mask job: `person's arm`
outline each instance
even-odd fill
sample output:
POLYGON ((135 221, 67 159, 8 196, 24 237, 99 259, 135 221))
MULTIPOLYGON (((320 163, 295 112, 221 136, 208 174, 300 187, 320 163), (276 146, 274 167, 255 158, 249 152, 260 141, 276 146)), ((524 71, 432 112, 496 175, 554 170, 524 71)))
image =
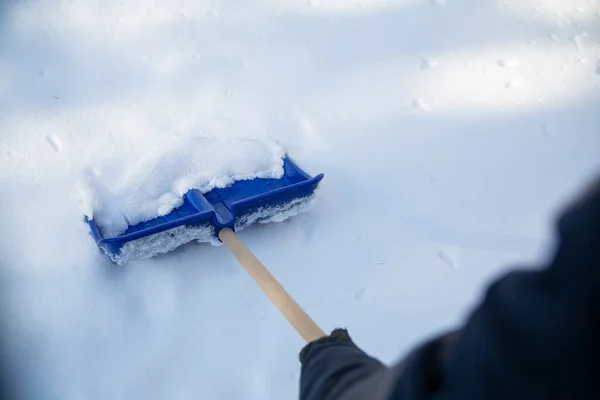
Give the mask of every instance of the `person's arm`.
POLYGON ((402 362, 390 369, 358 348, 345 330, 337 329, 329 336, 308 344, 299 355, 302 366, 300 385, 300 400, 357 400, 361 399, 380 400, 395 398, 394 392, 403 393, 401 399, 418 399, 423 395, 436 392, 440 387, 443 362, 457 337, 457 332, 450 333, 431 341, 415 350, 402 362), (402 376, 402 385, 398 385, 402 376))
POLYGON ((400 364, 389 369, 357 348, 347 335, 333 335, 307 345, 301 354, 302 368, 300 398, 304 400, 400 399, 411 400, 430 398, 443 399, 507 399, 600 398, 597 381, 600 371, 600 180, 591 191, 565 213, 559 221, 559 247, 550 265, 546 270, 514 272, 494 283, 489 289, 482 304, 475 310, 462 331, 431 341, 417 349, 400 364))
POLYGON ((472 315, 451 352, 445 366, 441 393, 445 398, 482 399, 529 399, 600 398, 600 387, 597 382, 600 372, 600 180, 583 197, 571 206, 558 221, 559 244, 548 268, 543 270, 514 272, 494 283, 487 292, 484 302, 472 315))
MULTIPOLYGON (((330 335, 308 344, 300 353, 300 360, 302 365, 300 387, 300 400, 334 400, 350 398, 347 392, 359 386, 365 390, 374 391, 381 387, 381 380, 377 379, 373 384, 373 376, 379 377, 389 372, 388 368, 377 360, 369 356, 356 346, 345 329, 336 329, 330 335)), ((384 397, 369 396, 368 398, 374 400, 383 399, 384 397)))

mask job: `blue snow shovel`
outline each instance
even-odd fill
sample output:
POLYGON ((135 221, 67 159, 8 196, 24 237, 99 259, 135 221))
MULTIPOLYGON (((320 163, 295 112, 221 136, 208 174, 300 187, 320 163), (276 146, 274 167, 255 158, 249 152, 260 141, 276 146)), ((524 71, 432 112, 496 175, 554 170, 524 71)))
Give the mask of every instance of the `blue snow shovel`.
POLYGON ((228 248, 276 306, 308 343, 326 335, 323 332, 244 244, 234 232, 256 222, 265 223, 280 220, 308 208, 312 202, 317 188, 324 175, 320 174, 312 178, 290 160, 287 156, 284 160, 284 176, 278 179, 255 179, 236 182, 227 188, 218 188, 203 194, 197 190, 191 190, 185 194, 183 204, 169 214, 127 228, 125 232, 115 237, 103 237, 101 229, 92 218, 87 221, 98 246, 114 261, 121 264, 132 258, 145 258, 169 251, 189 241, 212 241, 220 239, 228 248))

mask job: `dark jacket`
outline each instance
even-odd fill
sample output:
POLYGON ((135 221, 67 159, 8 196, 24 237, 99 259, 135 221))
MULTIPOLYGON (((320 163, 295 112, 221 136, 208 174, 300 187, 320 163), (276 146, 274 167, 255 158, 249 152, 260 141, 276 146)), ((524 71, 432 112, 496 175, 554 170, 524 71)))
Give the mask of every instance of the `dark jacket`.
POLYGON ((301 400, 399 399, 404 400, 431 399, 447 400, 494 399, 600 399, 600 179, 585 196, 571 206, 558 221, 559 245, 547 268, 510 273, 490 286, 481 305, 476 308, 462 329, 426 343, 391 369, 361 351, 352 341, 345 330, 336 330, 329 336, 307 345, 300 354, 302 366, 300 394, 301 400))

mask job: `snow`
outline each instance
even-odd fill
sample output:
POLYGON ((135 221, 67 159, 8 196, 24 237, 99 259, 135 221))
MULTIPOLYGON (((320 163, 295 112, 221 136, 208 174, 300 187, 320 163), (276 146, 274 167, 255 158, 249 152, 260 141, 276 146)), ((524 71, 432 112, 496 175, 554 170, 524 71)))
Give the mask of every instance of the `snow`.
POLYGON ((502 67, 511 68, 516 68, 520 66, 520 64, 518 60, 516 59, 503 59, 498 61, 498 65, 502 67))
POLYGON ((54 151, 59 152, 62 150, 62 143, 58 138, 53 135, 48 135, 47 134, 46 139, 48 143, 54 151))
POLYGON ((174 250, 183 245, 192 241, 203 242, 207 242, 216 245, 220 243, 215 237, 214 227, 210 225, 202 226, 181 226, 128 242, 123 245, 118 254, 113 254, 107 253, 111 259, 119 265, 123 265, 131 260, 149 258, 153 257, 159 254, 164 254, 174 250))
POLYGON ((249 214, 238 216, 235 222, 235 230, 240 231, 255 223, 259 223, 266 224, 276 222, 282 222, 303 212, 306 212, 310 210, 314 204, 316 199, 316 192, 311 195, 306 197, 296 198, 285 203, 261 207, 249 214))
POLYGON ((164 254, 118 266, 96 248, 82 214, 93 212, 117 233, 125 213, 138 220, 176 206, 180 192, 191 186, 225 185, 233 179, 276 173, 284 151, 311 174, 326 174, 311 210, 277 224, 254 224, 239 235, 324 330, 346 326, 362 348, 390 364, 423 340, 462 322, 490 280, 517 265, 532 265, 547 257, 554 241, 553 218, 562 207, 600 168, 600 30, 598 1, 391 0, 362 1, 314 0, 128 2, 12 0, 0 2, 0 274, 4 350, 23 398, 86 399, 174 398, 279 399, 297 396, 301 340, 224 247, 193 243, 164 254))
MULTIPOLYGON (((235 181, 257 178, 280 178, 283 174, 283 151, 275 142, 252 139, 236 140, 209 137, 192 133, 185 136, 165 135, 154 140, 151 147, 146 148, 147 154, 126 153, 118 163, 124 172, 117 178, 103 180, 102 172, 89 174, 80 190, 84 213, 91 219, 97 219, 104 237, 112 237, 123 233, 128 225, 135 225, 169 213, 174 209, 182 205, 184 194, 193 188, 205 193, 215 188, 225 188, 235 181)), ((116 163, 112 163, 109 168, 115 168, 116 163)))
MULTIPOLYGON (((132 260, 148 258, 175 250, 179 247, 192 241, 209 243, 215 245, 221 244, 217 237, 214 227, 209 225, 201 226, 181 226, 138 239, 127 242, 122 246, 118 254, 106 253, 110 258, 119 265, 123 265, 132 260)), ((303 212, 307 212, 315 203, 316 193, 309 196, 294 199, 285 203, 261 207, 251 213, 238 216, 235 222, 235 229, 237 233, 255 223, 265 224, 284 221, 303 212)))

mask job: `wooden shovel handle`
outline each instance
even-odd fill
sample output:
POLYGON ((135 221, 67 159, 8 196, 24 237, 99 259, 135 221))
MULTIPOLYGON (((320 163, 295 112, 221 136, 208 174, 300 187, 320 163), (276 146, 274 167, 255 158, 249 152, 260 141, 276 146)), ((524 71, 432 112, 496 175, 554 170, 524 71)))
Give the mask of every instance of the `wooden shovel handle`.
POLYGON ((270 299, 273 303, 288 320, 306 341, 310 342, 325 336, 325 334, 278 282, 266 268, 246 246, 232 230, 228 228, 224 228, 219 233, 219 237, 270 299))

